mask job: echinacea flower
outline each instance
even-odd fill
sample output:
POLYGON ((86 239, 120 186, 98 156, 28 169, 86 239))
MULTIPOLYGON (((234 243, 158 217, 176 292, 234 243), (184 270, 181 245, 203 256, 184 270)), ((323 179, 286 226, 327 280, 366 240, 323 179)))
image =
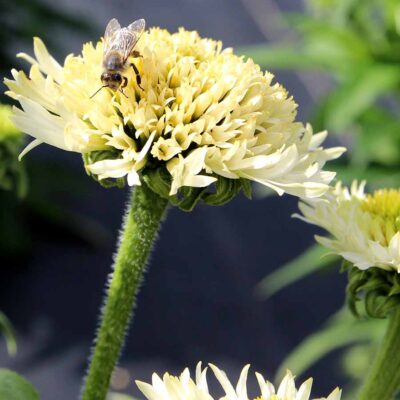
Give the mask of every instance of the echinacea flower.
POLYGON ((317 200, 304 200, 300 202, 299 207, 303 215, 299 217, 307 222, 317 225, 326 230, 332 237, 315 236, 317 241, 341 256, 355 266, 362 270, 377 267, 381 269, 400 273, 400 189, 386 189, 378 190, 371 194, 364 193, 365 182, 358 184, 354 181, 350 188, 345 187, 339 182, 332 192, 317 200))
POLYGON ((256 181, 273 189, 280 194, 287 193, 298 196, 315 197, 324 194, 335 173, 321 170, 326 161, 339 157, 345 149, 339 147, 324 149, 321 145, 328 133, 313 134, 311 127, 295 121, 297 105, 282 86, 273 82, 273 74, 262 72, 252 60, 236 56, 231 49, 222 49, 221 42, 201 38, 197 33, 181 29, 174 35, 157 27, 143 33, 135 49, 144 56, 133 61, 140 72, 143 90, 137 85, 133 69, 127 72, 128 84, 123 93, 103 89, 91 99, 92 94, 99 88, 102 69, 103 42, 84 44, 81 56, 68 55, 63 66, 53 59, 40 39, 34 38, 34 58, 25 54, 18 55, 32 64, 28 77, 24 72, 12 70, 13 80, 6 79, 8 94, 20 103, 21 109, 15 108, 13 120, 20 129, 35 138, 23 154, 42 142, 59 148, 84 154, 87 170, 99 180, 122 179, 130 185, 140 185, 146 172, 163 168, 168 174, 169 195, 175 195, 181 187, 204 188, 221 179, 256 181))
MULTIPOLYGON (((196 369, 196 376, 195 381, 191 379, 189 370, 185 369, 179 377, 169 375, 166 372, 161 379, 157 374, 153 374, 151 384, 138 381, 136 382, 139 388, 148 400, 212 400, 217 399, 209 391, 206 376, 207 368, 202 370, 200 362, 196 369)), ((312 386, 312 379, 308 379, 297 390, 293 375, 288 371, 286 375, 277 389, 259 373, 255 373, 258 382, 260 393, 254 400, 309 400, 312 386)), ((210 367, 226 395, 220 400, 250 400, 247 391, 247 378, 249 365, 245 366, 240 375, 236 388, 232 384, 227 376, 224 372, 214 365, 210 364, 210 367)), ((318 400, 340 400, 342 391, 337 388, 326 398, 322 398, 318 400)))

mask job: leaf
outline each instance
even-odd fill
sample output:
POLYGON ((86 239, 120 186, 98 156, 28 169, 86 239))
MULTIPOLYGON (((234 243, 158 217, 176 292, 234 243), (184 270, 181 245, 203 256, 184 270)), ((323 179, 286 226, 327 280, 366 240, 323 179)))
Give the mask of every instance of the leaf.
POLYGON ((13 356, 16 354, 17 350, 17 344, 15 336, 15 333, 11 323, 7 317, 1 311, 0 314, 0 330, 3 334, 5 338, 6 342, 7 350, 9 354, 9 355, 13 356))
POLYGON ((0 369, 0 400, 39 400, 39 395, 35 389, 26 379, 14 372, 6 369, 0 369))
POLYGON ((270 46, 270 45, 265 44, 236 48, 237 54, 241 54, 252 59, 264 68, 271 69, 294 69, 298 70, 305 69, 317 69, 321 67, 320 63, 314 56, 306 54, 293 45, 270 46))
POLYGON ((283 376, 288 367, 294 374, 299 375, 303 373, 311 366, 321 359, 326 355, 334 350, 350 344, 374 340, 383 336, 386 326, 386 320, 371 319, 365 320, 358 320, 347 318, 339 319, 333 318, 329 324, 324 328, 308 337, 296 347, 282 363, 278 370, 277 377, 283 376))
POLYGON ((303 253, 295 259, 284 265, 264 278, 257 286, 256 291, 257 295, 264 299, 269 297, 285 287, 303 278, 319 269, 330 265, 339 260, 338 256, 327 255, 327 250, 323 247, 317 244, 315 244, 309 248, 303 253))
POLYGON ((374 166, 362 167, 355 165, 336 165, 332 169, 337 172, 336 178, 348 185, 354 180, 367 180, 370 190, 385 187, 393 187, 400 186, 400 173, 395 170, 379 166, 374 166))
MULTIPOLYGON (((365 158, 369 161, 376 162, 383 165, 397 167, 400 161, 400 118, 380 107, 370 107, 359 117, 359 122, 361 130, 360 134, 355 137, 357 141, 352 152, 358 153, 362 152, 365 158)), ((392 107, 396 110, 400 110, 400 104, 393 102, 392 107)))
POLYGON ((329 96, 327 106, 325 110, 327 127, 337 131, 342 132, 352 123, 369 107, 381 96, 394 89, 400 82, 400 67, 392 65, 371 64, 358 69, 352 74, 352 78, 340 87, 329 96))

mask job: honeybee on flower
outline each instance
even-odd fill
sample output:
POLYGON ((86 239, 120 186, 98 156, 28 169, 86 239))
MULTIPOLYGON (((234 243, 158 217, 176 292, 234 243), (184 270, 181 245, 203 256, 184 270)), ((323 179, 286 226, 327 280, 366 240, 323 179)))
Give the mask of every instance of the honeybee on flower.
POLYGON ((102 89, 107 87, 115 91, 119 90, 123 94, 122 89, 126 87, 128 83, 128 78, 122 74, 131 66, 135 72, 137 85, 143 90, 141 86, 141 76, 135 64, 128 62, 130 57, 141 57, 140 52, 134 49, 145 28, 145 19, 136 20, 127 27, 122 28, 117 19, 114 18, 109 21, 106 28, 104 37, 103 60, 103 71, 101 75, 101 80, 103 84, 91 97, 93 97, 102 89))

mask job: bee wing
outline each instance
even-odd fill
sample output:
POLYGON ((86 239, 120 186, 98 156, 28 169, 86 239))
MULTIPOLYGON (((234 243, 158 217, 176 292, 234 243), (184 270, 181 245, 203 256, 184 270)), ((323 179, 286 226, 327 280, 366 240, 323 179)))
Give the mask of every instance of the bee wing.
POLYGON ((116 33, 117 32, 121 29, 121 26, 116 18, 114 18, 109 21, 105 30, 104 39, 104 47, 103 54, 105 55, 108 51, 110 48, 116 33))
POLYGON ((127 33, 128 31, 130 37, 127 41, 124 56, 125 54, 125 61, 131 54, 133 49, 140 38, 143 32, 146 25, 146 21, 142 18, 135 21, 126 27, 127 33))
POLYGON ((145 20, 143 19, 139 19, 130 24, 127 28, 133 33, 137 36, 138 40, 139 39, 145 28, 145 20))
POLYGON ((140 19, 135 21, 121 31, 120 46, 121 50, 123 50, 124 54, 124 62, 130 56, 134 47, 140 38, 145 28, 145 19, 140 19), (123 35, 122 33, 123 30, 123 35))

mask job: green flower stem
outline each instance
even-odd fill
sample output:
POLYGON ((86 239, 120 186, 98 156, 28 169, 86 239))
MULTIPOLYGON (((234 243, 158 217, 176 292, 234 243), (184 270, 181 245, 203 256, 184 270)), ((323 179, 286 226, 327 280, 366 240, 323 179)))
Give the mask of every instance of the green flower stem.
POLYGON ((382 344, 368 376, 362 388, 359 396, 359 400, 393 400, 395 394, 400 387, 400 308, 398 307, 390 316, 389 324, 382 344))
POLYGON ((131 202, 124 220, 120 239, 119 248, 116 256, 112 278, 107 291, 104 307, 102 311, 101 322, 95 342, 95 348, 90 363, 82 394, 82 400, 105 400, 109 386, 111 375, 118 361, 136 301, 136 296, 138 292, 151 248, 165 213, 168 201, 160 197, 144 184, 135 188, 132 195, 131 202))

